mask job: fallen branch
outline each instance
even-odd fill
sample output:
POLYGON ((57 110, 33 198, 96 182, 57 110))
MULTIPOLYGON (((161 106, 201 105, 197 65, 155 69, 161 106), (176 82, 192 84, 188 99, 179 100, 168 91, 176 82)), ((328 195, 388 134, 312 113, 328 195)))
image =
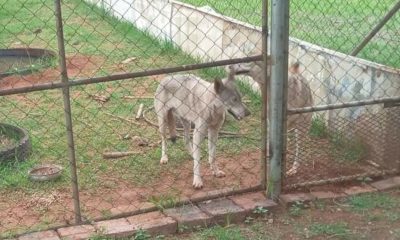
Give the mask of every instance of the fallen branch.
POLYGON ((377 163, 371 160, 367 160, 366 162, 373 166, 377 168, 380 168, 380 165, 377 163))
POLYGON ((126 99, 152 99, 155 97, 151 96, 124 96, 121 98, 126 99))
POLYGON ((139 125, 138 123, 132 120, 128 119, 118 116, 108 113, 104 113, 107 115, 111 116, 115 118, 117 118, 121 120, 126 121, 133 124, 138 125, 139 125))
POLYGON ((119 158, 128 156, 138 154, 138 152, 130 151, 126 151, 128 152, 105 152, 103 153, 103 157, 104 159, 108 159, 119 158))

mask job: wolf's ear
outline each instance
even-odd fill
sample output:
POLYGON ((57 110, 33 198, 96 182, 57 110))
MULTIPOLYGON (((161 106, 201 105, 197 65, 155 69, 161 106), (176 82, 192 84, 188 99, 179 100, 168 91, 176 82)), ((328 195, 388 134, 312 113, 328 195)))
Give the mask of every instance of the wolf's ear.
POLYGON ((289 72, 290 72, 294 74, 299 74, 300 72, 300 64, 299 62, 295 62, 291 64, 289 68, 289 72))
POLYGON ((220 78, 215 78, 214 83, 214 88, 217 94, 221 93, 223 89, 224 86, 220 78))

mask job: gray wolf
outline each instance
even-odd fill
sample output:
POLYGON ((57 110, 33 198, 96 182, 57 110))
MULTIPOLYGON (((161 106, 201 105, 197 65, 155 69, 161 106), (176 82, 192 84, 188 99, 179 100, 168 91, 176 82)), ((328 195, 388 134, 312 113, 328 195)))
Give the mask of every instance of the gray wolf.
MULTIPOLYGON (((294 63, 289 66, 288 73, 288 91, 287 102, 288 108, 295 108, 308 107, 313 105, 313 101, 311 89, 307 81, 300 72, 300 67, 299 63, 294 63)), ((288 132, 294 132, 295 154, 293 165, 286 173, 288 175, 292 175, 296 174, 300 164, 299 156, 301 140, 308 132, 311 125, 312 113, 301 114, 289 115, 287 119, 287 128, 288 132)), ((263 89, 265 83, 262 72, 262 61, 256 61, 258 62, 243 63, 231 65, 228 68, 236 74, 242 74, 250 76, 259 85, 260 89, 263 89)), ((267 74, 269 74, 268 70, 267 74)))
POLYGON ((225 119, 226 110, 236 119, 240 120, 249 115, 250 112, 241 100, 241 96, 234 83, 234 73, 230 73, 228 77, 224 79, 215 79, 214 83, 208 82, 192 74, 170 75, 162 79, 156 91, 155 96, 154 105, 158 120, 160 134, 162 139, 161 146, 162 150, 160 163, 165 165, 168 161, 167 151, 166 132, 168 127, 171 140, 175 143, 176 137, 176 118, 180 118, 184 129, 184 141, 187 149, 192 156, 194 161, 193 172, 193 187, 197 189, 202 188, 203 184, 200 172, 200 146, 207 133, 208 135, 208 149, 209 153, 208 158, 211 169, 215 177, 224 177, 225 173, 219 169, 215 161, 216 149, 216 145, 219 131, 225 119), (191 142, 190 137, 191 123, 194 123, 193 142, 191 142))

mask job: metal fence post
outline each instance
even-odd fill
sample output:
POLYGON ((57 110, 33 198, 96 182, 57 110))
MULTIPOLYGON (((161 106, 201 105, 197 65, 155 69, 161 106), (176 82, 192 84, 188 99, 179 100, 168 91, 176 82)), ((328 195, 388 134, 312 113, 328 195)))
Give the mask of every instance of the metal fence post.
POLYGON ((288 47, 289 25, 289 0, 272 0, 271 48, 272 65, 271 70, 270 98, 270 144, 269 142, 270 159, 268 179, 268 194, 270 198, 275 199, 278 197, 281 191, 282 173, 283 166, 285 166, 284 162, 286 149, 286 110, 287 106, 286 102, 288 74, 288 47))
POLYGON ((268 155, 268 131, 267 133, 268 125, 268 100, 267 102, 268 96, 267 91, 269 83, 268 78, 269 77, 268 70, 267 60, 268 56, 268 0, 263 0, 262 5, 262 49, 263 63, 264 61, 263 68, 264 66, 263 72, 264 76, 263 77, 265 82, 261 90, 262 102, 261 125, 261 131, 262 135, 261 144, 261 186, 263 190, 266 190, 267 184, 267 179, 268 173, 267 175, 268 155))
MULTIPOLYGON (((67 137, 68 147, 68 154, 71 173, 72 194, 73 198, 75 218, 75 222, 78 224, 82 222, 80 205, 78 183, 77 171, 76 166, 75 147, 74 143, 72 122, 70 97, 69 86, 65 85, 62 89, 63 96, 64 110, 67 137)), ((59 56, 59 62, 61 73, 61 81, 66 84, 69 81, 68 78, 66 63, 65 48, 63 30, 62 15, 61 4, 60 0, 55 0, 55 8, 56 20, 57 36, 59 56)))

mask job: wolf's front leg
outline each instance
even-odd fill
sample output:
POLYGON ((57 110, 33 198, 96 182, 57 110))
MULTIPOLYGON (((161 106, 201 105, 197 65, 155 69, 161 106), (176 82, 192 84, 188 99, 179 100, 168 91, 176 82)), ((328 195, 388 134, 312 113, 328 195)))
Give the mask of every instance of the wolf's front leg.
POLYGON ((197 189, 203 188, 203 184, 201 176, 200 170, 201 146, 201 142, 203 141, 206 130, 201 125, 198 129, 196 125, 196 127, 194 130, 193 139, 193 147, 192 145, 193 152, 193 156, 194 164, 193 171, 194 175, 193 180, 193 187, 197 189))
POLYGON ((225 175, 225 173, 219 169, 215 161, 216 152, 216 148, 218 137, 218 129, 210 128, 209 127, 208 134, 208 141, 209 159, 209 163, 214 176, 217 177, 224 177, 225 175))

